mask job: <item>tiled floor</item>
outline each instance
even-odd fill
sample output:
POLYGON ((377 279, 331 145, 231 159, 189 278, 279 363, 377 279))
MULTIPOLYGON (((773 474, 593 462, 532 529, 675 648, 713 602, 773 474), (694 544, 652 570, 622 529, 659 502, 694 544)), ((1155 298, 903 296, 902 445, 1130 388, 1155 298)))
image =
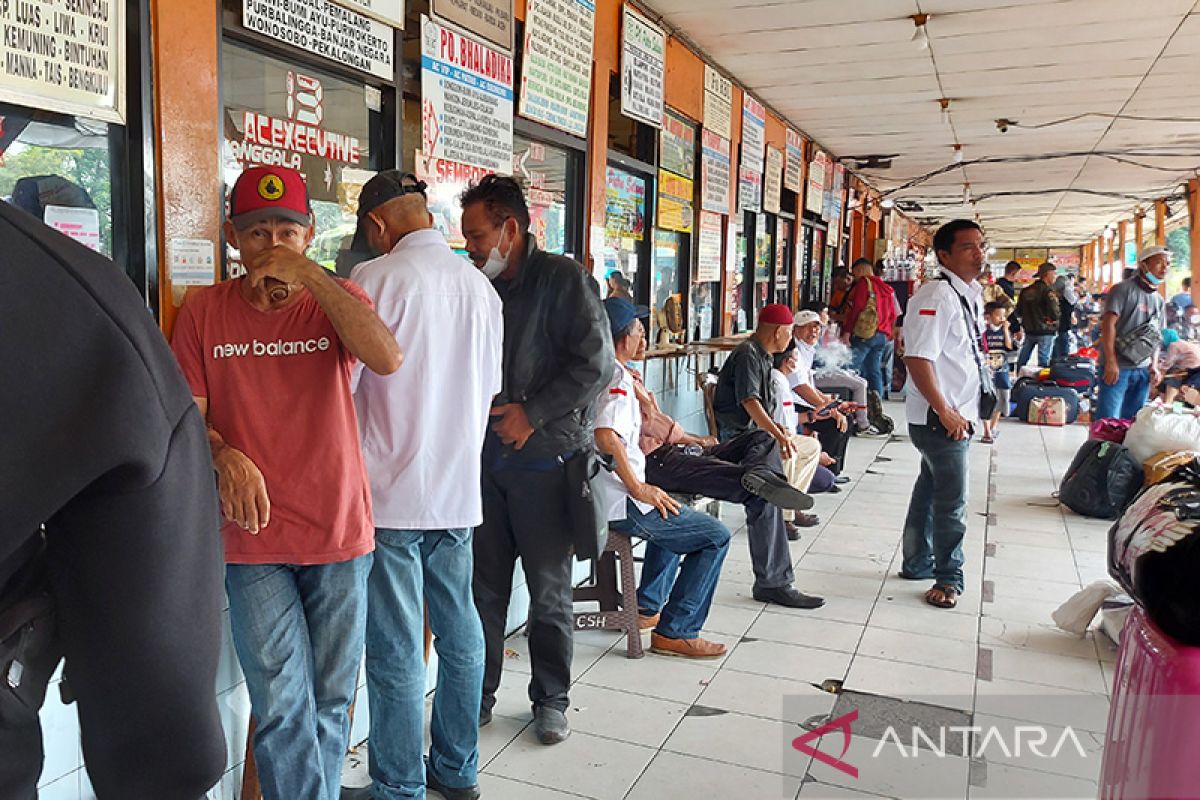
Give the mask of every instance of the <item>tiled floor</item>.
MULTIPOLYGON (((575 733, 565 744, 549 748, 537 745, 529 728, 526 643, 519 634, 510 641, 510 666, 499 697, 496 720, 482 732, 482 789, 487 800, 751 798, 966 798, 1095 797, 1114 647, 1102 636, 1073 637, 1052 627, 1050 612, 1082 585, 1105 578, 1104 543, 1108 523, 1085 520, 1057 507, 1050 494, 1087 431, 1082 425, 1057 430, 1007 422, 995 447, 974 444, 966 558, 967 590, 956 610, 937 610, 921 602, 926 584, 896 578, 902 522, 918 456, 906 439, 851 441, 846 492, 817 498, 823 524, 793 545, 799 588, 828 596, 825 609, 807 612, 762 605, 750 598, 749 558, 741 509, 724 507, 721 518, 737 529, 705 634, 730 646, 728 657, 711 664, 655 656, 628 661, 622 637, 604 632, 578 633, 570 719, 575 733), (1083 752, 1048 758, 991 747, 978 759, 893 746, 859 735, 846 745, 839 730, 820 738, 818 758, 800 753, 790 742, 826 719, 838 697, 819 688, 827 680, 843 681, 846 690, 909 701, 972 713, 976 726, 1048 725, 1051 745, 1068 724, 1078 733, 1083 752), (837 766, 838 761, 859 767, 857 778, 837 766)), ((902 420, 902 407, 889 410, 902 420)))

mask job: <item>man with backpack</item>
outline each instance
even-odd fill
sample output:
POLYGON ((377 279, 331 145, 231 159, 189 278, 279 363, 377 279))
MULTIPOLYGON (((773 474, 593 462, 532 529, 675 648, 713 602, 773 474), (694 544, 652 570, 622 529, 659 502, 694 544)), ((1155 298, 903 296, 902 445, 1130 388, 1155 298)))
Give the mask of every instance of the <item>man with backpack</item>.
POLYGON ((1052 286, 1055 280, 1057 270, 1053 264, 1047 262, 1038 267, 1036 281, 1021 291, 1017 303, 1017 311, 1026 336, 1016 363, 1018 370, 1025 365, 1036 345, 1038 352, 1039 367, 1049 367, 1054 344, 1059 332, 1060 306, 1058 297, 1052 286))
POLYGON ((1113 418, 1132 419, 1146 402, 1150 386, 1162 380, 1157 367, 1158 353, 1161 348, 1165 301, 1158 291, 1169 265, 1169 253, 1164 247, 1150 247, 1143 253, 1134 276, 1114 286, 1105 297, 1101 331, 1103 381, 1100 386, 1095 415, 1097 419, 1113 418))
POLYGON ((883 355, 893 334, 893 328, 896 318, 896 305, 893 289, 874 273, 872 262, 860 258, 853 266, 854 283, 847 295, 844 330, 849 333, 849 341, 853 354, 852 369, 866 379, 869 387, 882 397, 884 392, 882 362, 883 355))

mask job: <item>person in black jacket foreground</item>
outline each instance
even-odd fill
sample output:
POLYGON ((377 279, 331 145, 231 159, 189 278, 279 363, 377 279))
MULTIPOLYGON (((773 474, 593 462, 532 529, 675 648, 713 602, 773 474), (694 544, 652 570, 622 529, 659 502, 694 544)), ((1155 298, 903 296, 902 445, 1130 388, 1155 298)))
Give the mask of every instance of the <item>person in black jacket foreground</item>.
POLYGON ((580 263, 540 250, 529 231, 530 217, 520 186, 511 178, 488 175, 462 195, 462 227, 470 259, 493 281, 503 303, 504 328, 502 390, 492 405, 493 422, 484 444, 482 469, 483 523, 474 534, 474 596, 483 625, 486 650, 480 724, 489 723, 503 669, 505 629, 515 561, 520 556, 530 591, 528 631, 532 676, 528 694, 533 705, 535 733, 544 745, 561 742, 571 733, 566 717, 572 653, 572 552, 582 559, 594 554, 601 531, 574 524, 568 497, 580 487, 578 466, 592 459, 591 408, 616 368, 607 317, 580 263))
POLYGON ((195 800, 221 778, 226 750, 214 692, 219 651, 223 576, 217 498, 204 423, 166 343, 136 291, 112 262, 46 227, 23 212, 0 201, 0 331, 0 419, 5 420, 0 471, 0 799, 25 800, 35 797, 43 756, 38 716, 49 678, 64 655, 65 676, 78 707, 84 761, 97 797, 195 800))

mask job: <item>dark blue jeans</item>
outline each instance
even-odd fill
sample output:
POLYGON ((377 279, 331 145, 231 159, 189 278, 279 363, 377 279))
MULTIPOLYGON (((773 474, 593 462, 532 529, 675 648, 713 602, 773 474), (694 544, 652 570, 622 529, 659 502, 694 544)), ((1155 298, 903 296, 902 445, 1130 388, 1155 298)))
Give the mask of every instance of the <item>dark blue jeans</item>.
POLYGON ((852 363, 851 368, 867 381, 869 389, 874 390, 882 399, 883 393, 883 383, 882 360, 888 340, 882 333, 878 332, 869 338, 863 339, 851 336, 852 363))
POLYGON ((1149 368, 1120 368, 1118 381, 1111 386, 1101 379, 1094 418, 1099 419, 1113 418, 1133 419, 1146 403, 1148 397, 1150 380, 1149 368))
POLYGON ((656 509, 643 514, 632 501, 627 500, 627 518, 610 524, 610 529, 647 540, 638 595, 639 611, 644 614, 662 613, 654 632, 672 639, 692 639, 697 637, 707 617, 731 536, 729 531, 718 519, 684 506, 678 515, 670 515, 664 520, 656 509))
POLYGON ((964 585, 962 568, 963 562, 962 543, 965 536, 968 489, 968 457, 969 439, 955 441, 927 426, 909 424, 909 431, 912 442, 921 455, 921 468, 913 489, 903 534, 903 575, 914 578, 933 578, 937 584, 955 587, 961 594, 964 585))
POLYGON ((1017 365, 1018 370, 1025 366, 1035 347, 1038 351, 1038 366, 1044 368, 1050 365, 1053 349, 1057 335, 1053 333, 1044 335, 1038 334, 1032 334, 1027 332, 1018 356, 1017 365))

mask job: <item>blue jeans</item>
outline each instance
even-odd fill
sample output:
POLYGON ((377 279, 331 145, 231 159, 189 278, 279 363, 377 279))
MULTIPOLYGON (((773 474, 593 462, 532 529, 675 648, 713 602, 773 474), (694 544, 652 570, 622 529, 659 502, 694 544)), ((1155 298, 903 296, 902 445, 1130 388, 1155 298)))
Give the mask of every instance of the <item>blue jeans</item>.
POLYGON ((868 388, 874 390, 882 399, 883 393, 883 378, 881 362, 888 340, 882 333, 877 332, 868 339, 862 339, 855 336, 851 337, 852 362, 851 369, 865 379, 868 384, 868 388))
POLYGON ((1069 355, 1071 348, 1071 333, 1068 331, 1061 331, 1056 335, 1053 347, 1052 356, 1055 359, 1069 355))
POLYGON ((340 794, 341 774, 350 731, 349 706, 353 701, 363 649, 367 607, 366 583, 372 562, 371 553, 345 562, 306 566, 277 564, 261 565, 227 564, 226 579, 234 646, 243 670, 256 724, 253 745, 264 800, 337 800, 340 794))
POLYGON ((627 519, 610 523, 611 529, 624 534, 641 537, 647 541, 638 593, 639 612, 648 615, 662 613, 654 632, 672 639, 693 639, 697 637, 708 615, 722 565, 728 551, 731 533, 718 519, 684 506, 679 514, 663 519, 656 509, 643 514, 631 500, 627 500, 627 519))
POLYGON ((883 388, 883 398, 888 399, 892 390, 895 355, 895 343, 893 339, 885 339, 885 345, 881 357, 881 373, 883 388))
MULTIPOLYGON (((1099 388, 1094 419, 1118 418, 1123 419, 1133 419, 1146 403, 1149 395, 1150 381, 1149 369, 1145 367, 1137 368, 1121 368, 1118 381, 1111 386, 1101 379, 1098 384, 1099 388)), ((1101 376, 1103 373, 1103 365, 1101 365, 1101 376)))
POLYGON ((906 577, 917 578, 932 577, 936 583, 963 590, 963 561, 962 544, 966 531, 966 514, 968 490, 968 457, 969 439, 955 441, 927 426, 909 424, 909 431, 912 442, 921 455, 921 468, 913 489, 903 534, 903 557, 902 572, 906 577))
POLYGON ((1017 369, 1024 367, 1036 346, 1038 350, 1038 365, 1043 368, 1050 366, 1052 351, 1058 334, 1035 335, 1027 332, 1017 360, 1017 369))
POLYGON ((436 692, 434 696, 428 767, 445 787, 462 788, 477 784, 479 700, 483 684, 484 644, 482 628, 472 595, 473 558, 471 529, 417 531, 377 529, 375 559, 368 584, 366 658, 370 719, 369 770, 374 783, 373 796, 379 800, 425 797, 426 769, 423 756, 426 668, 423 656, 426 613, 438 657, 436 692))

